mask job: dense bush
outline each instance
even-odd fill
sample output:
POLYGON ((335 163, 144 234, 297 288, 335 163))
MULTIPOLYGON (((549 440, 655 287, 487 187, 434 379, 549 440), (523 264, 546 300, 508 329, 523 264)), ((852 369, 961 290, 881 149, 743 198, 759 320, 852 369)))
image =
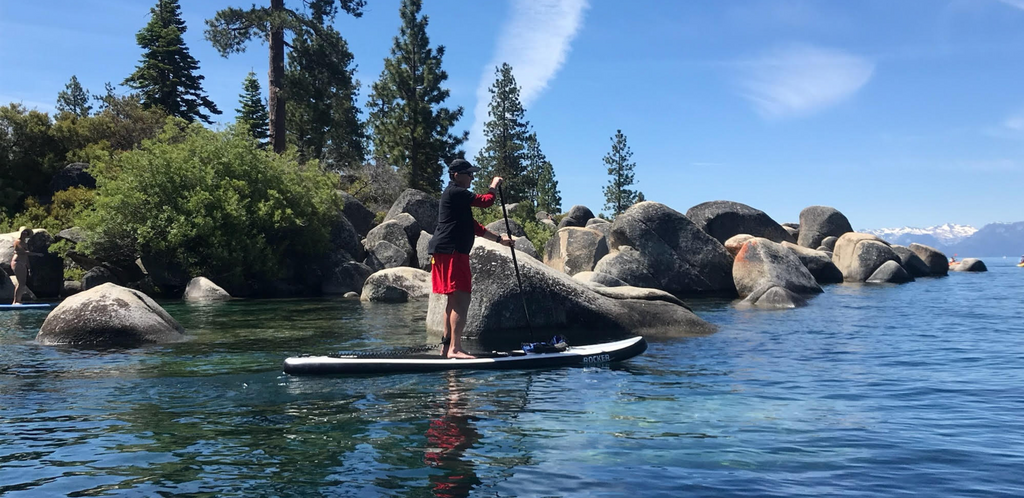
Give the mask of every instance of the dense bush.
POLYGON ((22 226, 45 229, 52 235, 56 235, 59 231, 76 225, 79 217, 92 206, 95 195, 94 190, 78 187, 54 193, 51 204, 42 205, 33 197, 28 198, 24 203, 24 209, 12 217, 7 218, 0 215, 0 232, 11 232, 22 226))
POLYGON ((320 171, 315 161, 299 166, 293 152, 280 155, 261 149, 258 143, 240 131, 216 132, 172 118, 156 140, 144 141, 140 149, 118 155, 109 162, 95 164, 91 172, 97 177, 98 193, 93 210, 84 217, 83 224, 90 234, 83 247, 94 255, 119 261, 145 254, 184 266, 191 275, 230 279, 236 284, 280 277, 286 257, 302 261, 326 252, 330 228, 342 206, 334 187, 336 179, 320 171))
POLYGON ((67 150, 54 135, 52 123, 48 114, 33 110, 28 110, 20 104, 11 104, 0 108, 0 212, 10 215, 20 210, 23 202, 29 196, 49 195, 48 186, 53 175, 63 166, 67 150))

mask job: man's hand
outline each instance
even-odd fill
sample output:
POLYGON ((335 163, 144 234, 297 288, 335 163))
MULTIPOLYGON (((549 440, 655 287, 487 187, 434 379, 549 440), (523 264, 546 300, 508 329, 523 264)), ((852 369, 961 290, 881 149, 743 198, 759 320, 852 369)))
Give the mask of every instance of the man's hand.
POLYGON ((504 180, 500 177, 496 176, 492 179, 492 181, 489 188, 491 190, 496 190, 498 187, 503 181, 504 180))
POLYGON ((513 247, 515 239, 509 236, 510 235, 506 235, 502 234, 501 237, 500 243, 508 247, 513 247))

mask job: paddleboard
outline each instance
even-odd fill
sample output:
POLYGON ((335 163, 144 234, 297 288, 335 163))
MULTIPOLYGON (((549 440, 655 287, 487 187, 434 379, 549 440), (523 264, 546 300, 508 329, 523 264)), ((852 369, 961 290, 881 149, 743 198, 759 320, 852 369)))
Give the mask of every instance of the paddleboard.
POLYGON ((4 304, 0 305, 0 311, 8 311, 31 310, 52 309, 55 305, 48 303, 28 303, 24 304, 20 304, 16 305, 8 304, 4 304))
POLYGON ((1024 267, 1024 263, 1020 263, 1016 265, 1019 267, 1024 267))
POLYGON ((637 336, 625 340, 584 346, 569 347, 560 352, 529 353, 522 350, 476 354, 477 358, 470 359, 442 358, 437 353, 394 356, 368 357, 364 355, 338 355, 289 357, 284 362, 284 372, 291 375, 356 374, 371 374, 438 371, 462 369, 524 369, 598 365, 625 360, 643 353, 648 347, 643 337, 637 336))

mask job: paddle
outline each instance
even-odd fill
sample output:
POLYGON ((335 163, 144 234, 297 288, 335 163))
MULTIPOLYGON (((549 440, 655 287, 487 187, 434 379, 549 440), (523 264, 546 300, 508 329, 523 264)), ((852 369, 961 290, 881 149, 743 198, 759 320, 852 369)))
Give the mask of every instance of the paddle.
MULTIPOLYGON (((514 242, 510 248, 520 295, 530 332, 531 343, 535 340, 533 330, 532 323, 529 316, 528 308, 526 303, 520 274, 516 257, 514 242)), ((512 238, 511 228, 501 186, 499 182, 498 189, 499 197, 506 226, 507 235, 512 238)))

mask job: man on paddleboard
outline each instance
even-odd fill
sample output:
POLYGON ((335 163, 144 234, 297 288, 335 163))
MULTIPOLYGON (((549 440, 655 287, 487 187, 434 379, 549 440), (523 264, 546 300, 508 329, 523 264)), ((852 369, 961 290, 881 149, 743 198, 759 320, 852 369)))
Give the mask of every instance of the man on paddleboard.
POLYGON ((469 256, 476 235, 509 246, 515 242, 507 235, 499 235, 489 231, 473 218, 471 207, 489 208, 495 202, 495 191, 503 179, 499 177, 494 177, 486 194, 474 194, 469 190, 475 173, 481 170, 464 159, 454 159, 448 167, 450 182, 442 194, 439 206, 438 223, 428 247, 431 258, 432 292, 448 296, 445 316, 442 355, 449 358, 474 358, 461 348, 461 338, 466 322, 471 296, 471 277, 469 256))

